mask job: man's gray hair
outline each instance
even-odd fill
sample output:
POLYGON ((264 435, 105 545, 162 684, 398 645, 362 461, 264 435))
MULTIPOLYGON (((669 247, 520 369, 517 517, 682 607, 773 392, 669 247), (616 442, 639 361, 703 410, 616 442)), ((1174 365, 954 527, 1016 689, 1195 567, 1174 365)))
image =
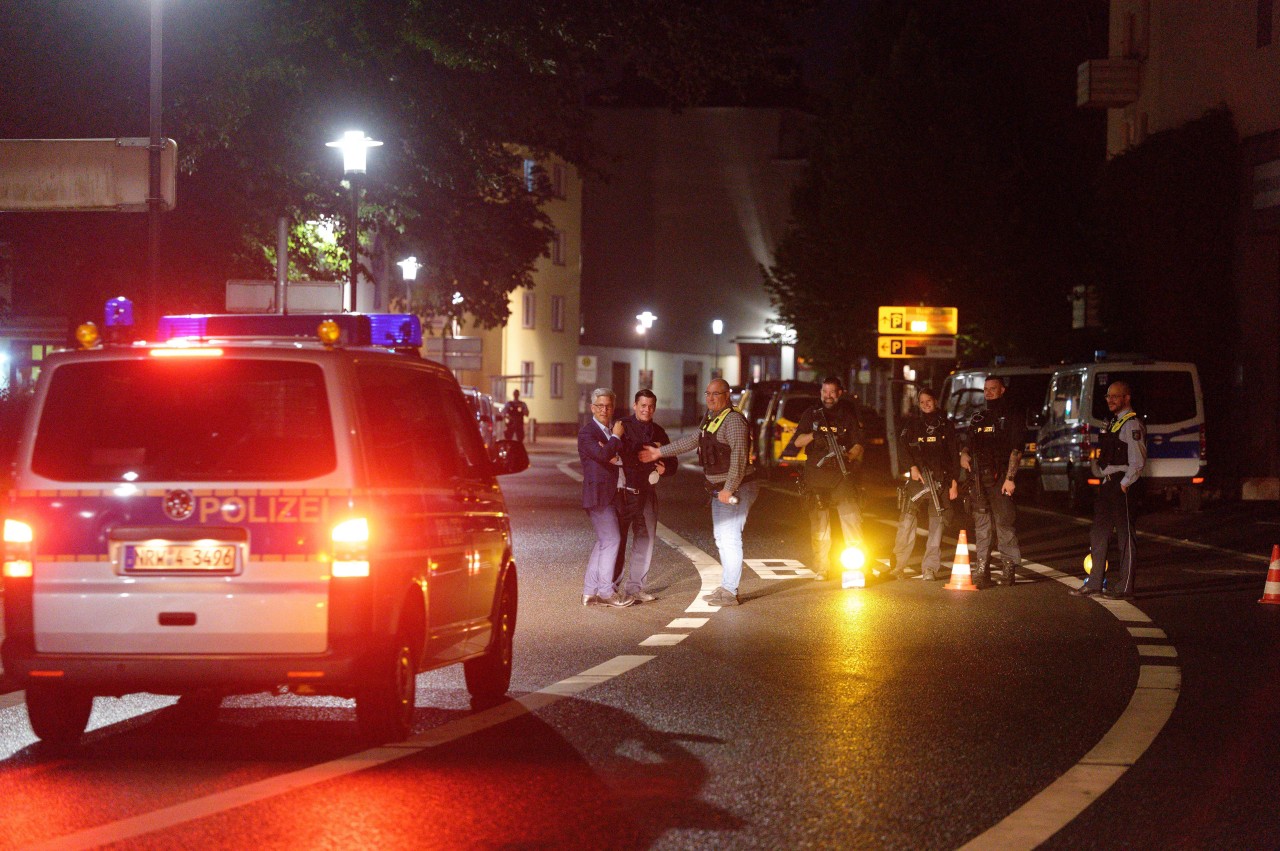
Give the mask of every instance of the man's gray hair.
POLYGON ((596 404, 599 397, 607 397, 616 404, 616 395, 612 389, 605 387, 600 387, 593 390, 591 394, 591 400, 592 404, 596 404))

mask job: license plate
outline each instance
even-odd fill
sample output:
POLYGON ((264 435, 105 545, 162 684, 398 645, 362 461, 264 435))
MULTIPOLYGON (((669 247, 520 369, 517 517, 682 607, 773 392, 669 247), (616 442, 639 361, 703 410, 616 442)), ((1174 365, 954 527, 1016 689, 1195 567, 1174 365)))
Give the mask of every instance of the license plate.
POLYGON ((233 572, 236 568, 236 546, 231 544, 148 544, 144 545, 125 545, 123 567, 126 572, 161 571, 216 571, 233 572))

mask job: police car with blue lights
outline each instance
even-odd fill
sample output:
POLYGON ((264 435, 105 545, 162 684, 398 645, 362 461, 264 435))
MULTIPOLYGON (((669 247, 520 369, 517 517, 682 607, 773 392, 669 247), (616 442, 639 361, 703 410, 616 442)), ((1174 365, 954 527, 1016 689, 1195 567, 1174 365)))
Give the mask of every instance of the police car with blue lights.
POLYGON ((42 740, 68 744, 82 737, 96 696, 151 691, 214 707, 225 695, 270 691, 353 698, 361 733, 377 742, 404 739, 412 728, 418 672, 460 662, 472 696, 498 698, 509 688, 517 607, 517 579, 508 512, 495 476, 524 470, 529 460, 521 443, 503 440, 486 452, 455 378, 445 367, 418 357, 422 327, 409 315, 213 315, 164 317, 156 342, 131 342, 128 301, 112 300, 104 343, 90 324, 76 333, 84 349, 53 354, 44 363, 18 452, 4 533, 5 672, 24 688, 31 727, 42 740))

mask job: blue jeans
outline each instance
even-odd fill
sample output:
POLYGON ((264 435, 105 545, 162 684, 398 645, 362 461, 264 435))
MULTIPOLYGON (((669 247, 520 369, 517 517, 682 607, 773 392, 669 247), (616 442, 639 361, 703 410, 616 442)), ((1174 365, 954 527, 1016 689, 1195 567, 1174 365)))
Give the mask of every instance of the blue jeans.
POLYGON ((750 507, 758 496, 759 486, 757 482, 752 481, 741 485, 737 493, 738 505, 725 504, 713 497, 711 504, 713 531, 723 571, 722 586, 736 595, 741 578, 743 554, 742 535, 750 507))

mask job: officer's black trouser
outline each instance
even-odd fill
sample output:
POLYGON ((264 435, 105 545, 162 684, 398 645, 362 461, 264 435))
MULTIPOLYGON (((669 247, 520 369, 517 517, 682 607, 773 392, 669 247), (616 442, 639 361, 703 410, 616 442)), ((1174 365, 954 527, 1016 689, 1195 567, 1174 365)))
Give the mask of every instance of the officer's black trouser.
POLYGON ((1128 594, 1133 592, 1136 545, 1133 522, 1134 516, 1133 506, 1136 493, 1133 487, 1127 493, 1120 488, 1121 475, 1115 474, 1102 482, 1095 500, 1090 542, 1092 570, 1084 586, 1096 591, 1106 590, 1113 594, 1128 594), (1113 529, 1117 539, 1118 558, 1108 565, 1107 556, 1113 529))
POLYGON ((810 522, 813 553, 813 572, 821 574, 831 570, 839 571, 841 566, 838 554, 831 553, 832 543, 830 508, 835 508, 839 518, 844 546, 861 546, 862 535, 860 506, 856 487, 847 477, 834 490, 810 491, 807 495, 807 506, 810 522))
POLYGON ((993 549, 993 519, 999 552, 1016 563, 1021 561, 1020 549, 1015 528, 1016 512, 1012 497, 1001 493, 1001 481, 992 482, 985 478, 973 482, 972 487, 977 565, 979 569, 989 566, 990 555, 993 549))

